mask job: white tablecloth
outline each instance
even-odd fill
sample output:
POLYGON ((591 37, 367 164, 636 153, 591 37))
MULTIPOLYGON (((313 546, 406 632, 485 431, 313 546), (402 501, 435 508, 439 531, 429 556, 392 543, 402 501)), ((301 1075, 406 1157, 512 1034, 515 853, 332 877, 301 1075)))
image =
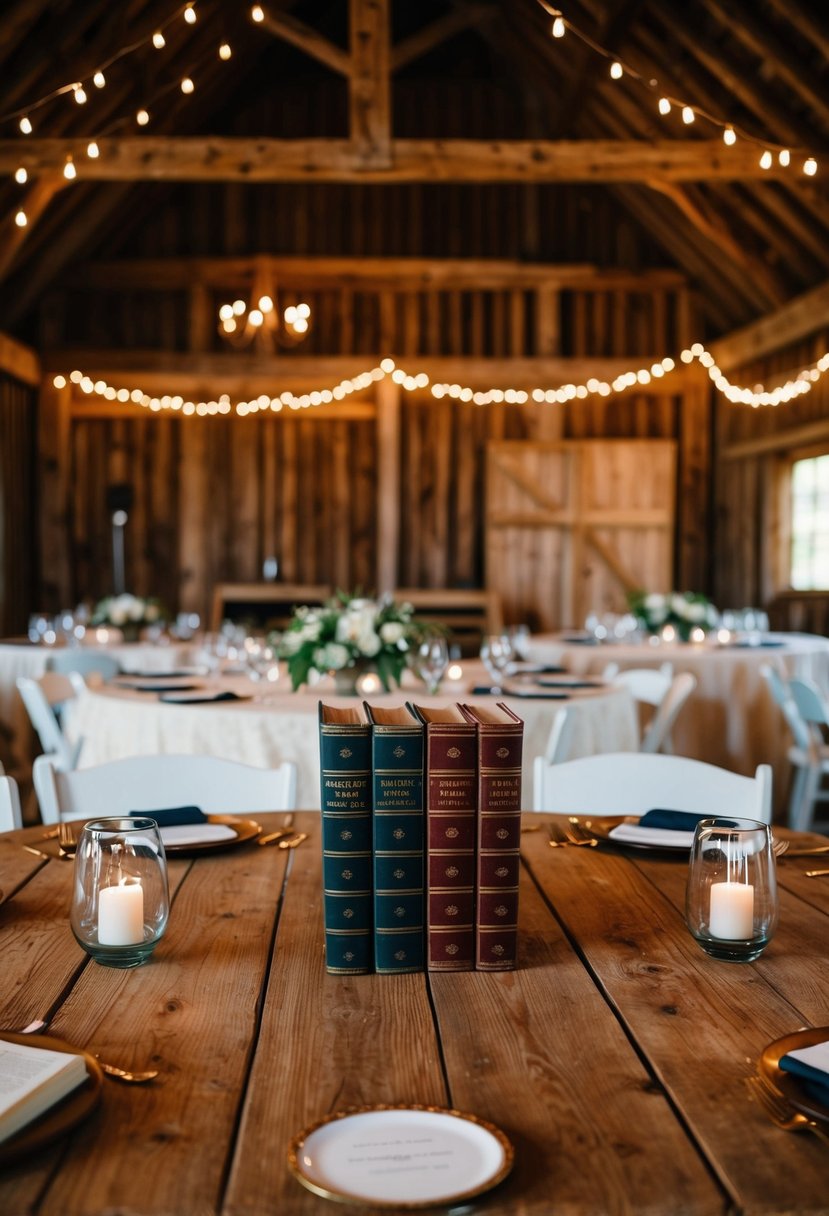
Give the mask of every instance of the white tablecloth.
MULTIPOLYGON (((293 693, 284 675, 278 685, 253 684, 243 677, 222 680, 222 686, 253 695, 251 700, 186 706, 161 703, 154 694, 106 688, 90 691, 72 705, 66 728, 73 738, 84 736, 79 767, 86 767, 118 758, 140 754, 209 754, 263 767, 274 767, 288 759, 298 765, 297 806, 303 809, 319 809, 318 701, 343 705, 356 704, 356 698, 335 697, 330 681, 293 693)), ((627 688, 577 691, 567 700, 500 697, 525 721, 524 745, 523 808, 532 809, 532 758, 544 751, 556 713, 564 704, 576 708, 570 754, 577 756, 615 750, 636 749, 636 711, 627 688)), ((415 683, 400 692, 370 697, 378 705, 398 705, 409 698, 423 704, 439 704, 457 700, 485 700, 469 696, 468 687, 480 682, 482 670, 478 664, 464 665, 465 681, 445 686, 440 697, 430 697, 415 683)))
POLYGON ((759 763, 770 763, 774 771, 774 799, 777 810, 785 805, 790 769, 785 755, 792 741, 779 708, 774 701, 760 669, 766 664, 776 667, 784 678, 810 678, 829 694, 829 638, 800 634, 767 634, 760 639, 768 645, 719 647, 709 644, 600 644, 568 643, 557 635, 538 635, 531 640, 529 657, 535 662, 560 662, 575 673, 600 674, 609 662, 617 662, 620 668, 657 667, 670 660, 675 674, 687 670, 695 675, 699 683, 682 711, 672 732, 675 753, 709 762, 751 776, 759 763))

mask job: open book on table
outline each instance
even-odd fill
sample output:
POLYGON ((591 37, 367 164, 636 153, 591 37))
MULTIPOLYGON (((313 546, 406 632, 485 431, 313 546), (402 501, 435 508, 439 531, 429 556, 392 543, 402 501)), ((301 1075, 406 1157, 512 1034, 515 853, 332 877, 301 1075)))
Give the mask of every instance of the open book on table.
POLYGON ((88 1078, 84 1056, 2 1040, 0 1044, 0 1142, 5 1141, 66 1096, 88 1078))

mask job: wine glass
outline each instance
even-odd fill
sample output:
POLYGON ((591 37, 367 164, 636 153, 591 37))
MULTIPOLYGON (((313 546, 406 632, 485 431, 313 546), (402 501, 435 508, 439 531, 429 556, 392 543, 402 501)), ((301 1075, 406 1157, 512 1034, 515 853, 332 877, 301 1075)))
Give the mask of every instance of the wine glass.
POLYGON ((514 661, 514 653, 509 635, 503 634, 486 635, 483 639, 480 650, 480 656, 490 675, 496 688, 500 690, 500 684, 509 666, 514 661))
POLYGON ((508 632, 509 638, 515 655, 519 661, 525 661, 529 658, 530 636, 530 631, 529 626, 525 623, 511 625, 508 632))
POLYGON ((424 682, 430 695, 438 693, 441 679, 445 673, 449 660, 449 649, 447 639, 439 634, 425 639, 421 643, 416 654, 415 663, 417 673, 424 682))

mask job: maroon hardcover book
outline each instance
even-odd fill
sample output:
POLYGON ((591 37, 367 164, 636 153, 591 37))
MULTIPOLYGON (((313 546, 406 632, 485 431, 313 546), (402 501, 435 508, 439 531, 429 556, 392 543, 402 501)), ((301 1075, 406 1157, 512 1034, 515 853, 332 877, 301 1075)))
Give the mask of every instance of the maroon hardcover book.
POLYGON ((502 702, 493 706, 465 705, 461 708, 468 720, 476 724, 478 736, 478 823, 476 937, 475 968, 482 970, 511 970, 517 966, 519 864, 521 814, 523 722, 502 702))
POLYGON ((439 708, 413 705, 412 709, 425 726, 424 773, 424 791, 427 821, 427 966, 429 970, 452 971, 473 970, 475 951, 475 889, 478 785, 477 772, 477 729, 457 705, 439 708))

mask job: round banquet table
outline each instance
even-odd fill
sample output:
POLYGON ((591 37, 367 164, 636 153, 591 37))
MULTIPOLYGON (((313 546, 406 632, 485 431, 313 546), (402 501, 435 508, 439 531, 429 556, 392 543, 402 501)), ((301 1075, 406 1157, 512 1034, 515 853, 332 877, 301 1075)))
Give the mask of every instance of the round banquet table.
MULTIPOLYGON (((63 648, 38 645, 23 639, 0 641, 0 759, 7 774, 13 776, 25 789, 30 781, 32 761, 40 750, 26 711, 16 686, 17 677, 40 678, 46 670, 49 658, 63 648)), ((83 651, 98 652, 115 657, 123 671, 133 672, 170 670, 187 663, 192 652, 192 645, 179 643, 165 644, 136 642, 93 646, 84 644, 83 651)))
POLYGON ((771 763, 774 773, 774 800, 777 810, 785 806, 789 777, 788 749, 792 738, 760 670, 766 663, 776 668, 785 679, 796 677, 812 680, 829 695, 829 639, 814 635, 787 633, 763 634, 755 645, 741 640, 722 646, 711 643, 591 643, 566 639, 567 635, 537 635, 531 639, 528 657, 534 662, 559 663, 578 674, 599 674, 613 661, 622 669, 643 667, 654 668, 669 660, 676 674, 687 670, 697 677, 697 687, 680 713, 672 732, 674 752, 749 775, 754 773, 759 763, 771 763))
MULTIPOLYGON (((209 754, 262 767, 274 767, 287 760, 297 763, 297 807, 319 809, 318 701, 344 706, 360 704, 357 697, 336 696, 329 678, 293 693, 283 670, 278 683, 252 682, 245 676, 226 676, 203 681, 208 687, 231 690, 250 699, 186 705, 165 703, 152 693, 119 688, 111 684, 90 690, 70 704, 65 727, 72 740, 83 737, 79 768, 88 767, 127 756, 146 754, 209 754)), ((444 682, 440 696, 428 696, 421 685, 406 673, 402 690, 366 698, 379 705, 399 705, 408 698, 425 705, 438 705, 459 700, 486 703, 503 699, 524 721, 523 809, 532 809, 532 760, 545 749, 557 711, 565 705, 575 710, 571 747, 573 757, 604 751, 628 751, 637 749, 636 708, 627 688, 612 686, 574 691, 565 699, 470 695, 469 689, 483 681, 483 667, 474 661, 463 664, 464 678, 455 683, 444 682)))

